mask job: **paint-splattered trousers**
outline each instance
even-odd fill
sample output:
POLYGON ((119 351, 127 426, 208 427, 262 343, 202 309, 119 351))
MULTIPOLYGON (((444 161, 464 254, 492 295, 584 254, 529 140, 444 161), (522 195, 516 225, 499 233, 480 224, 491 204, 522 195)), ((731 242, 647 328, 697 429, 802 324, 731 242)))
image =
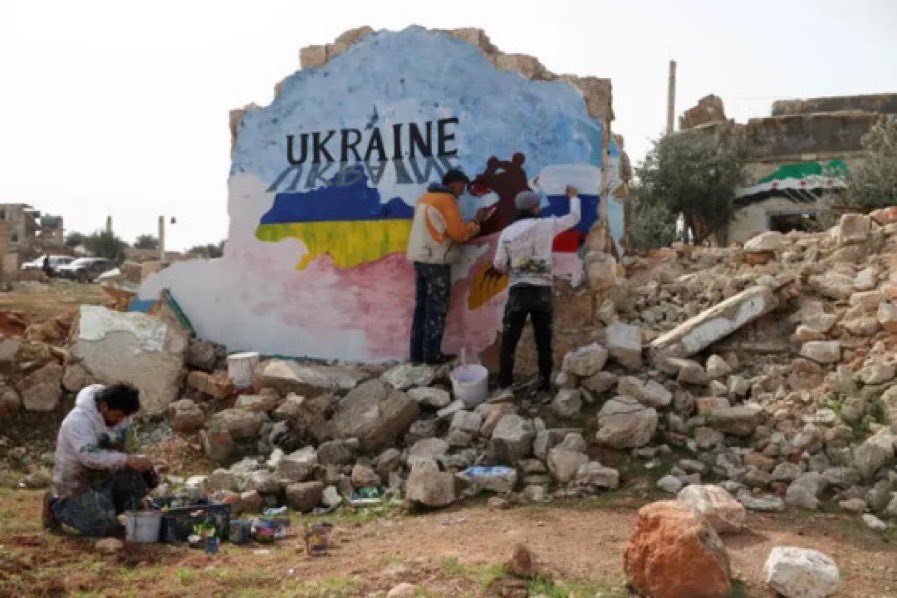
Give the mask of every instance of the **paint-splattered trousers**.
POLYGON ((538 356, 539 376, 539 386, 544 389, 550 387, 553 360, 552 356, 553 308, 552 288, 548 286, 520 285, 511 286, 504 312, 500 358, 499 384, 502 389, 512 387, 516 349, 528 316, 531 319, 538 356))
POLYGON ((451 286, 451 269, 448 265, 414 262, 415 274, 416 300, 411 332, 410 351, 411 362, 436 363, 442 356, 441 349, 451 286))
POLYGON ((125 530, 116 516, 125 511, 139 508, 141 501, 149 491, 147 476, 130 468, 126 468, 112 473, 108 477, 86 489, 69 497, 56 499, 52 508, 58 521, 73 528, 85 536, 121 536, 125 530))

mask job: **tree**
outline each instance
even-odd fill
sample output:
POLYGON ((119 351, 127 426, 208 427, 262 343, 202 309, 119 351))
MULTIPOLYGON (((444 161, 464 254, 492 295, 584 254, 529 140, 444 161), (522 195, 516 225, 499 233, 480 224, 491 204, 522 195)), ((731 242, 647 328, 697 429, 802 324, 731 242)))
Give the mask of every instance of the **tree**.
POLYGON ((636 171, 640 187, 639 202, 645 202, 641 209, 656 214, 670 213, 683 215, 687 227, 693 232, 695 244, 700 244, 714 232, 726 226, 734 215, 733 201, 735 188, 744 181, 744 169, 747 153, 743 145, 735 140, 722 139, 696 132, 680 132, 665 136, 655 142, 642 164, 636 171), (663 208, 649 207, 650 204, 659 204, 663 208))
POLYGON ((155 236, 148 234, 138 235, 133 246, 135 249, 154 250, 159 249, 159 240, 155 236))
POLYGON ((84 244, 85 237, 82 233, 75 231, 71 231, 65 235, 64 243, 66 247, 73 248, 80 246, 84 244))
POLYGON ((223 254, 223 249, 226 241, 222 241, 217 244, 198 245, 190 248, 187 253, 201 258, 212 259, 221 257, 223 254))
POLYGON ((636 186, 632 188, 632 193, 630 201, 631 210, 627 217, 629 224, 627 232, 627 245, 633 249, 646 250, 669 246, 676 241, 676 223, 678 215, 670 211, 664 203, 651 201, 644 197, 644 188, 636 186))
POLYGON ((127 244, 113 233, 106 231, 98 231, 84 238, 83 244, 88 251, 99 257, 103 257, 112 260, 118 265, 124 260, 127 244))
POLYGON ((847 177, 847 186, 842 195, 842 203, 870 208, 876 208, 897 205, 897 116, 889 115, 879 120, 862 139, 862 145, 867 154, 863 161, 851 169, 847 177))

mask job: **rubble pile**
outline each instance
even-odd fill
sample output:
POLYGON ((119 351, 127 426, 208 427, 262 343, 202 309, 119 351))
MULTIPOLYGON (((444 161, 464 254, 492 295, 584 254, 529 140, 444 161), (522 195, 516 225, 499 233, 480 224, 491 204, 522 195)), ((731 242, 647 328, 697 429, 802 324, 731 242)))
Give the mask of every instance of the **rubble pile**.
MULTIPOLYGON (((0 414, 55 410, 62 399, 94 380, 109 382, 110 363, 126 352, 129 366, 140 373, 139 385, 152 386, 152 413, 167 418, 177 433, 197 440, 221 469, 188 481, 189 492, 221 492, 251 508, 287 503, 300 510, 334 507, 344 502, 393 496, 436 508, 484 491, 509 499, 537 501, 589 496, 626 484, 630 472, 641 469, 658 474, 657 488, 673 495, 712 481, 749 510, 816 509, 825 501, 861 515, 872 528, 897 515, 894 462, 897 420, 897 209, 865 215, 848 215, 826 233, 764 233, 741 247, 711 248, 680 246, 628 262, 629 278, 618 278, 613 286, 593 284, 596 325, 587 329, 592 341, 564 354, 554 393, 544 396, 519 391, 514 400, 469 406, 451 396, 448 367, 417 365, 331 365, 280 359, 262 360, 254 371, 251 389, 237 389, 227 373, 224 348, 184 336, 173 322, 141 314, 101 313, 85 306, 65 348, 34 339, 66 338, 71 319, 0 342, 0 366, 8 375, 0 399, 0 414)), ((719 495, 703 492, 692 498, 703 504, 719 504, 719 495)), ((156 493, 175 492, 174 484, 159 488, 156 493)))

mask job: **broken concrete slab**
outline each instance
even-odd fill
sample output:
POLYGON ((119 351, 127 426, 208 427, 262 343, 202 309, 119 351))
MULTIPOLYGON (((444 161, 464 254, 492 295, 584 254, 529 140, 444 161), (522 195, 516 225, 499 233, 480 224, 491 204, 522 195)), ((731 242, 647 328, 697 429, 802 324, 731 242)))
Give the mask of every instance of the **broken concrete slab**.
POLYGON ((695 354, 749 323, 772 311, 780 304, 771 287, 758 285, 741 292, 688 320, 649 344, 649 354, 653 360, 674 357, 687 357, 695 354))
POLYGON ((187 343, 187 338, 181 330, 157 318, 136 312, 116 312, 100 306, 82 305, 80 309, 79 329, 73 352, 83 366, 98 382, 107 384, 123 381, 133 384, 141 391, 141 415, 152 416, 164 414, 169 404, 178 399, 187 343))
POLYGON ((272 359, 261 363, 256 373, 254 384, 255 388, 270 388, 283 395, 294 393, 308 397, 312 397, 329 392, 348 391, 353 389, 369 375, 357 369, 344 366, 302 365, 292 360, 272 359))

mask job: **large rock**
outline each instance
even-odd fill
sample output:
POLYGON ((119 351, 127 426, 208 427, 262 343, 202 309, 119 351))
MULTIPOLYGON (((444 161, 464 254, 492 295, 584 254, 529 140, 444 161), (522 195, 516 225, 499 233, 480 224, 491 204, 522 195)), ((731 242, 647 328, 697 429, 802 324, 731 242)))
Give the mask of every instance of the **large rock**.
POLYGON ((58 405, 62 394, 61 383, 64 368, 55 362, 51 362, 36 370, 21 380, 18 387, 24 408, 28 411, 45 412, 54 410, 58 405))
POLYGON ((621 395, 625 395, 633 397, 646 406, 658 408, 666 406, 670 404, 672 400, 672 393, 662 385, 652 379, 644 382, 633 376, 627 376, 619 379, 617 386, 617 393, 621 395))
POLYGON ((503 416, 496 426, 490 441, 490 455, 497 461, 511 464, 532 454, 535 433, 532 422, 516 414, 512 413, 503 416))
POLYGON ((620 482, 619 470, 604 466, 595 460, 581 465, 578 469, 574 481, 575 485, 580 486, 586 486, 592 488, 611 489, 618 489, 620 482))
POLYGON ((405 390, 414 387, 427 387, 432 383, 435 377, 435 370, 432 366, 424 364, 415 365, 410 363, 404 363, 395 366, 384 373, 380 378, 384 382, 390 385, 397 390, 405 390))
POLYGON ((766 580, 771 588, 786 598, 823 598, 834 593, 840 585, 840 577, 837 565, 829 556, 817 551, 788 546, 777 546, 772 549, 763 569, 766 580))
POLYGON ((892 433, 897 434, 897 385, 892 386, 881 395, 881 403, 884 410, 884 414, 885 418, 890 425, 892 433))
POLYGON ((722 407, 712 409, 709 414, 708 421, 709 426, 725 434, 741 437, 750 437, 760 422, 760 418, 763 410, 761 406, 753 402, 731 407, 722 407))
POLYGON ((563 361, 562 371, 581 377, 588 377, 597 373, 603 369, 608 358, 608 350, 596 343, 593 343, 566 354, 563 361))
POLYGON ((204 426, 205 420, 205 413, 194 401, 187 399, 182 399, 169 405, 169 411, 172 421, 172 426, 175 431, 186 434, 192 433, 198 431, 204 426))
POLYGON ((810 286, 820 294, 832 300, 840 300, 847 299, 854 293, 853 282, 853 277, 849 276, 833 271, 827 271, 822 274, 808 277, 810 286))
POLYGON ((414 462, 407 480, 405 493, 408 500, 422 504, 429 507, 444 507, 455 501, 455 478, 451 473, 441 472, 435 461, 421 459, 414 462))
POLYGON ((280 479, 290 482, 302 482, 308 480, 312 475, 318 462, 318 457, 313 447, 309 446, 298 450, 282 457, 277 464, 276 473, 280 479))
POLYGON ((897 305, 890 302, 882 302, 877 309, 877 319, 882 328, 889 333, 897 333, 897 305))
POLYGON ((309 365, 303 365, 291 360, 280 360, 276 359, 263 362, 257 370, 254 383, 257 388, 270 388, 276 390, 279 394, 284 395, 291 393, 311 397, 329 392, 346 392, 356 387, 365 377, 364 373, 353 368, 341 366, 309 365))
POLYGON ((870 230, 870 218, 862 214, 843 214, 837 230, 837 240, 840 245, 854 244, 864 242, 868 237, 870 230))
POLYGON ((637 326, 621 323, 614 323, 606 328, 606 341, 608 353, 613 360, 624 367, 631 370, 639 370, 643 367, 641 329, 637 326))
POLYGON ((411 388, 407 393, 408 396, 417 402, 421 406, 430 407, 436 409, 440 409, 445 407, 451 403, 451 396, 449 392, 439 388, 427 387, 411 388))
POLYGON ((306 512, 310 511, 320 504, 323 496, 324 486, 322 482, 315 481, 305 482, 289 484, 285 490, 285 496, 288 504, 292 509, 302 512, 306 512))
POLYGON ((693 513, 690 509, 674 501, 663 501, 649 504, 639 510, 637 524, 624 553, 624 568, 630 584, 640 595, 670 598, 722 598, 728 596, 731 589, 729 559, 725 547, 711 526, 693 513))
POLYGON ((21 398, 15 389, 7 386, 2 386, 0 389, 0 419, 14 415, 18 412, 22 404, 21 398))
POLYGON ((691 356, 732 333, 736 330, 770 312, 777 307, 779 303, 771 288, 763 285, 758 285, 747 289, 729 298, 692 318, 656 339, 649 346, 649 353, 653 359, 691 356))
POLYGON ((588 456, 582 452, 567 449, 561 446, 553 447, 548 453, 546 462, 551 475, 558 484, 566 484, 573 480, 576 476, 580 466, 587 464, 589 460, 588 456))
POLYGON ((80 309, 79 329, 73 353, 98 382, 106 384, 123 381, 133 384, 140 390, 141 402, 141 415, 152 416, 164 414, 169 404, 178 398, 188 339, 180 329, 158 318, 137 312, 118 312, 98 306, 82 305, 80 309))
POLYGON ((364 451, 374 451, 391 445, 406 432, 419 415, 419 408, 416 402, 400 391, 390 389, 380 380, 371 380, 354 389, 337 404, 329 426, 331 434, 337 438, 358 438, 364 451))
POLYGON ((654 408, 646 407, 634 398, 621 395, 608 400, 602 407, 598 415, 598 424, 599 428, 596 434, 596 441, 600 444, 614 448, 636 448, 648 444, 653 436, 659 419, 657 413, 654 408))
POLYGON ((551 402, 550 406, 553 413, 561 418, 571 418, 579 414, 582 407, 582 403, 581 392, 577 389, 561 389, 551 402))
POLYGON ((879 433, 870 437, 854 449, 854 464, 864 479, 868 481, 873 479, 878 470, 885 466, 895 455, 894 445, 895 437, 885 433, 879 433))
POLYGON ((223 400, 233 395, 235 391, 233 381, 228 377, 227 372, 222 370, 211 373, 195 370, 188 375, 187 382, 188 387, 192 388, 216 400, 223 400))
POLYGON ((343 439, 324 442, 318 447, 317 454, 318 462, 324 465, 348 465, 354 462, 357 455, 360 444, 357 439, 343 439))
POLYGON ((217 413, 210 419, 207 427, 211 431, 226 429, 234 439, 249 439, 258 437, 262 425, 268 419, 264 413, 247 411, 240 409, 227 409, 217 413))
POLYGON ((277 420, 290 422, 293 429, 310 436, 320 442, 329 437, 326 418, 334 402, 334 397, 330 394, 324 394, 309 398, 290 393, 272 414, 273 418, 277 420))
POLYGON ((417 441, 409 450, 409 463, 416 459, 420 459, 436 461, 442 456, 447 453, 449 449, 449 445, 445 440, 438 438, 425 438, 417 441))
POLYGON ((784 237, 781 232, 773 231, 768 231, 755 236, 750 239, 745 243, 743 248, 746 253, 755 253, 778 252, 784 248, 784 237))
POLYGON ((718 534, 739 532, 744 528, 746 519, 746 511, 743 505, 724 489, 715 485, 701 485, 691 484, 682 489, 677 496, 677 501, 690 509, 697 515, 712 526, 718 534))
POLYGON ((218 358, 215 344, 210 342, 197 339, 190 339, 185 355, 186 365, 192 368, 206 371, 210 371, 214 368, 218 358))
POLYGON ((841 358, 841 350, 840 341, 810 341, 803 344, 800 351, 800 355, 818 363, 829 364, 838 362, 841 358))

